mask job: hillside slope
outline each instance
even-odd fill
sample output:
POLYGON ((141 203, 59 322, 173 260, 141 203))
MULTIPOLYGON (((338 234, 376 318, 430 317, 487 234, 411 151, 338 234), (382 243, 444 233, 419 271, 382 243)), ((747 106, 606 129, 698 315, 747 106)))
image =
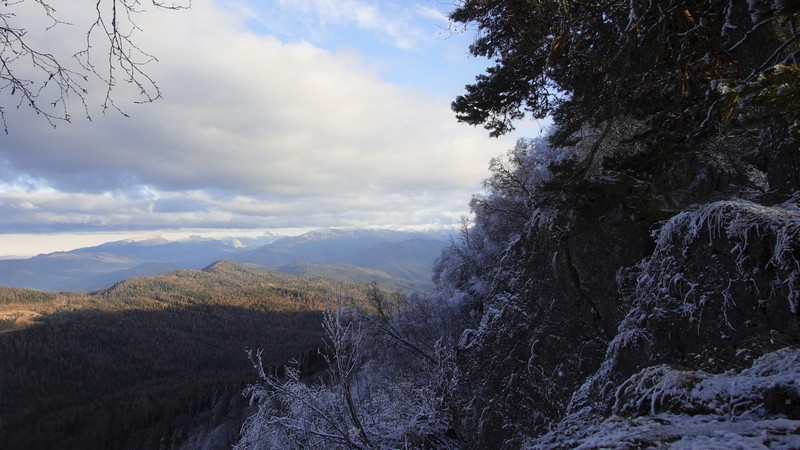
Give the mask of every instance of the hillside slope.
MULTIPOLYGON (((324 301, 338 294, 356 298, 364 294, 362 287, 313 277, 298 277, 219 262, 201 271, 185 270, 163 275, 131 279, 90 295, 70 293, 48 293, 0 287, 0 321, 13 330, 0 334, 0 448, 30 449, 59 448, 159 448, 163 439, 180 441, 191 419, 214 402, 214 391, 238 391, 257 376, 244 350, 265 348, 264 361, 270 367, 284 364, 322 346, 321 313, 324 301), (34 312, 32 323, 23 323, 16 311, 34 312)), ((228 438, 228 445, 235 441, 236 435, 228 438)))

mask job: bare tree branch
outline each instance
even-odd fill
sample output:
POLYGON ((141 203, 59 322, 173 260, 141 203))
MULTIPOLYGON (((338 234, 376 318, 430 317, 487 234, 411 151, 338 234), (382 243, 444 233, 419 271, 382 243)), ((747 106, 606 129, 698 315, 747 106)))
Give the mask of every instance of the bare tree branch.
MULTIPOLYGON (((85 47, 69 57, 41 48, 29 34, 29 26, 19 14, 26 5, 34 5, 49 22, 44 31, 51 34, 57 28, 75 26, 62 19, 54 6, 46 0, 17 0, 4 3, 5 10, 0 15, 0 92, 7 94, 12 100, 0 102, 0 116, 4 131, 8 134, 7 107, 29 108, 46 120, 53 128, 60 122, 71 123, 73 102, 77 102, 84 115, 91 120, 91 114, 88 97, 91 80, 99 80, 105 85, 105 93, 101 108, 102 113, 111 108, 126 115, 115 102, 114 91, 120 81, 134 85, 140 98, 133 103, 149 103, 161 98, 161 92, 155 81, 145 70, 145 65, 158 60, 135 42, 136 33, 142 31, 137 23, 138 15, 148 10, 137 0, 96 0, 90 26, 85 32, 85 47), (99 53, 107 56, 98 58, 99 53)), ((169 3, 151 0, 154 9, 177 10, 191 8, 191 0, 185 0, 181 3, 169 3)))

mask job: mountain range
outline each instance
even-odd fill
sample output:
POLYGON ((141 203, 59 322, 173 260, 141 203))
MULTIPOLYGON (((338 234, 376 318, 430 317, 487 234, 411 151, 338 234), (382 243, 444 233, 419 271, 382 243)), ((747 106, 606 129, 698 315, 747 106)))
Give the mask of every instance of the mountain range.
POLYGON ((405 290, 429 290, 433 287, 430 277, 432 264, 448 242, 444 234, 349 228, 345 229, 320 229, 297 236, 285 237, 267 235, 257 238, 191 238, 172 242, 158 235, 106 243, 96 246, 38 255, 31 258, 0 260, 0 286, 27 288, 48 291, 90 291, 103 288, 129 278, 166 273, 181 269, 200 269, 220 260, 229 260, 242 264, 253 265, 291 274, 308 274, 359 281, 375 281, 387 288, 405 290))

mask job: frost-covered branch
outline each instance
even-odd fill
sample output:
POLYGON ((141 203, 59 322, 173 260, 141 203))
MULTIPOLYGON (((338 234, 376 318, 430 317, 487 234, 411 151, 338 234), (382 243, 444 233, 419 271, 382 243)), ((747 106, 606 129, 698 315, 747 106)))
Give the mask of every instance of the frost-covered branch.
MULTIPOLYGON (((280 379, 267 373, 260 364, 260 352, 248 354, 262 381, 244 391, 258 407, 257 412, 247 420, 242 429, 242 437, 235 449, 264 448, 308 448, 347 449, 388 448, 453 448, 453 443, 446 435, 451 425, 443 404, 451 354, 440 346, 435 349, 435 364, 430 364, 427 372, 417 372, 414 376, 404 375, 402 371, 383 371, 383 362, 364 355, 362 348, 382 345, 380 341, 369 342, 369 337, 340 300, 335 300, 325 314, 323 325, 327 335, 328 350, 324 355, 329 364, 326 384, 302 380, 297 369, 287 368, 285 378, 280 379)), ((392 352, 385 347, 383 353, 392 352)))

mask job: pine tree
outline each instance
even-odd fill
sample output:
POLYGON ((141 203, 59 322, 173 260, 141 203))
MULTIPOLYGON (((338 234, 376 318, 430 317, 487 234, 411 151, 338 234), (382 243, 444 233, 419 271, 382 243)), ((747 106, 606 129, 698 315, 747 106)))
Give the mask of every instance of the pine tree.
MULTIPOLYGON (((800 106, 792 93, 797 79, 790 79, 797 68, 800 36, 796 27, 800 7, 796 1, 783 2, 718 0, 701 2, 681 0, 646 2, 615 0, 588 2, 557 0, 518 1, 506 0, 467 0, 450 15, 458 23, 478 25, 477 35, 470 49, 474 55, 491 58, 495 64, 466 88, 466 93, 456 98, 452 105, 458 120, 487 128, 494 137, 512 131, 515 122, 527 114, 535 118, 553 117, 552 143, 558 147, 571 147, 583 140, 585 164, 575 167, 581 176, 598 157, 614 158, 613 168, 637 177, 671 172, 663 166, 673 159, 689 165, 690 161, 682 156, 702 148, 739 159, 749 152, 752 136, 762 136, 756 147, 760 158, 770 161, 783 158, 773 150, 787 143, 800 106), (768 112, 772 112, 769 122, 750 120, 768 112), (614 146, 603 146, 613 139, 614 146)), ((789 192, 800 187, 790 183, 778 189, 789 192)))

